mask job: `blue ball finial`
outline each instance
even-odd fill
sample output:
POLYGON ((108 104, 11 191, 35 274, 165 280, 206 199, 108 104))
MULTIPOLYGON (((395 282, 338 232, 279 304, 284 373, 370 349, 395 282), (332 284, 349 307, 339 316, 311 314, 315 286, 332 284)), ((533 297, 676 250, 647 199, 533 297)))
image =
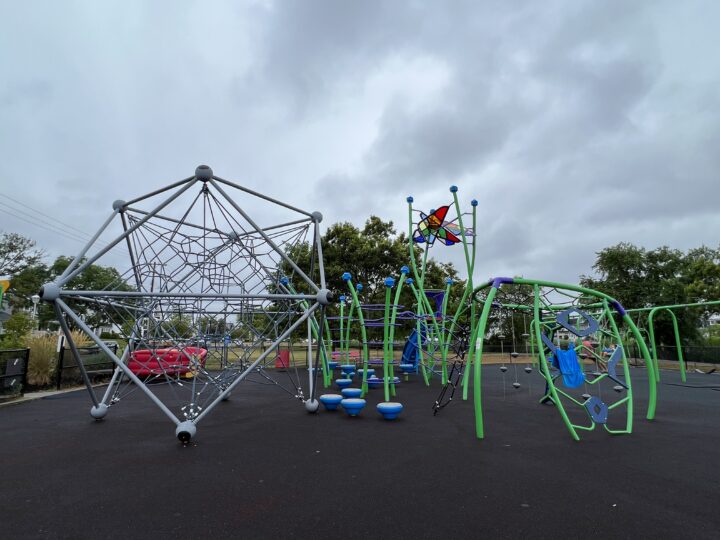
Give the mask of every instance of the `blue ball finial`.
POLYGON ((408 285, 412 285, 414 282, 413 278, 408 278, 406 281, 406 282, 408 285))
POLYGON ((359 292, 363 290, 363 285, 360 283, 359 282, 356 286, 357 291, 359 292))
POLYGON ((385 286, 389 288, 391 288, 394 286, 395 282, 394 278, 390 277, 387 277, 384 281, 385 286))
POLYGON ((453 282, 452 278, 448 277, 445 279, 445 283, 449 285, 453 284, 453 282))
POLYGON ((342 279, 346 282, 350 280, 351 280, 352 275, 348 272, 344 272, 342 275, 342 279))
POLYGON ((280 281, 281 284, 286 286, 289 284, 289 280, 287 277, 283 276, 284 277, 281 277, 279 281, 280 281))
POLYGON ((471 205, 474 207, 478 206, 478 201, 475 199, 474 198, 471 202, 471 205))
POLYGON ((345 303, 346 299, 346 296, 345 295, 341 295, 339 298, 340 303, 345 303))
POLYGON ((405 274, 405 275, 409 274, 410 271, 408 266, 402 266, 401 269, 401 274, 405 274))
POLYGON ((458 191, 458 187, 454 185, 453 184, 450 188, 450 192, 452 193, 456 193, 458 191))
POLYGON ((414 198, 412 196, 408 196, 406 199, 407 202, 410 203, 414 202, 414 198))

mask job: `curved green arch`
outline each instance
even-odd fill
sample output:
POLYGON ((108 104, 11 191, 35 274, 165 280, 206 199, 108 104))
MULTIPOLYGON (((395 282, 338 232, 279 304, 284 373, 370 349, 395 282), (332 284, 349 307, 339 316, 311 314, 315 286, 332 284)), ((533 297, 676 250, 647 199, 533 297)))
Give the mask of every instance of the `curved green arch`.
POLYGON ((670 314, 672 321, 675 340, 678 353, 678 358, 682 382, 686 382, 686 372, 681 343, 679 328, 676 315, 669 307, 659 306, 650 310, 648 317, 648 330, 649 338, 652 350, 652 358, 655 370, 655 382, 660 382, 660 375, 657 350, 654 327, 654 317, 656 313, 665 311, 670 314))

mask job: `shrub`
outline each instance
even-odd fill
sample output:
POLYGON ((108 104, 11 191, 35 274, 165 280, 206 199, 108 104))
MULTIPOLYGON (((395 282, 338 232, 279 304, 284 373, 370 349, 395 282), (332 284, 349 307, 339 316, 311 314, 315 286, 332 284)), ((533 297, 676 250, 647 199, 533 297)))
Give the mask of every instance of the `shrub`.
POLYGON ((34 324, 32 318, 26 313, 22 311, 15 311, 4 324, 5 336, 2 341, 2 348, 20 348, 25 346, 24 343, 31 331, 34 324))
MULTIPOLYGON (((83 347, 92 346, 95 344, 91 340, 85 333, 80 330, 71 330, 71 338, 77 347, 83 347)), ((67 340, 64 340, 64 346, 66 350, 70 348, 67 340)))
POLYGON ((26 342, 26 346, 30 349, 27 376, 28 384, 36 386, 45 386, 50 384, 53 380, 57 358, 56 348, 57 348, 57 335, 38 335, 27 338, 26 342))
MULTIPOLYGON (((46 386, 52 383, 55 376, 57 361, 57 342, 58 336, 54 334, 29 336, 25 340, 24 345, 30 349, 27 376, 29 384, 35 386, 46 386)), ((77 347, 82 347, 91 345, 90 341, 86 334, 77 330, 71 330, 71 336, 77 347)), ((64 349, 70 349, 66 339, 64 342, 64 349)))

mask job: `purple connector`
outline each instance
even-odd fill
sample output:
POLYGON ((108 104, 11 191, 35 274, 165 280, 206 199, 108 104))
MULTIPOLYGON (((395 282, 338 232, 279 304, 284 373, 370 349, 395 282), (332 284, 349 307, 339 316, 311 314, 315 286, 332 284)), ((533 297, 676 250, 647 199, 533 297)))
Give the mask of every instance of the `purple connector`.
POLYGON ((623 306, 616 300, 612 300, 611 303, 618 313, 619 314, 623 317, 627 314, 623 306))
POLYGON ((492 287, 497 288, 499 289, 502 284, 510 284, 514 283, 514 279, 513 278, 505 277, 497 277, 492 280, 491 279, 492 287))

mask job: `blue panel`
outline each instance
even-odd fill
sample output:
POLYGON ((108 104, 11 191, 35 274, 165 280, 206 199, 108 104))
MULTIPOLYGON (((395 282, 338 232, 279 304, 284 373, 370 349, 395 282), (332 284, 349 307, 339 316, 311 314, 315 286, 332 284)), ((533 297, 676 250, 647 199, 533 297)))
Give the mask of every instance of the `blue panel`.
POLYGON ((541 333, 541 338, 543 342, 550 350, 555 355, 557 348, 555 345, 546 335, 541 333))
POLYGON ((572 333, 579 337, 585 337, 598 331, 599 327, 598 321, 585 312, 576 308, 570 308, 559 313, 556 317, 558 323, 572 333), (585 319, 588 323, 588 328, 580 329, 575 327, 569 320, 571 314, 577 314, 585 319))
POLYGON ((607 368, 608 376, 614 381, 627 388, 627 384, 619 379, 616 373, 616 368, 618 363, 622 358, 623 353, 622 349, 619 345, 613 353, 609 360, 608 359, 607 368))
POLYGON ((608 407, 598 396, 591 396, 584 404, 593 421, 598 424, 604 424, 607 422, 608 414, 608 407))
POLYGON ((616 372, 616 367, 618 363, 622 357, 622 351, 621 347, 617 347, 608 361, 607 365, 607 369, 608 375, 614 379, 618 378, 617 377, 616 372))

